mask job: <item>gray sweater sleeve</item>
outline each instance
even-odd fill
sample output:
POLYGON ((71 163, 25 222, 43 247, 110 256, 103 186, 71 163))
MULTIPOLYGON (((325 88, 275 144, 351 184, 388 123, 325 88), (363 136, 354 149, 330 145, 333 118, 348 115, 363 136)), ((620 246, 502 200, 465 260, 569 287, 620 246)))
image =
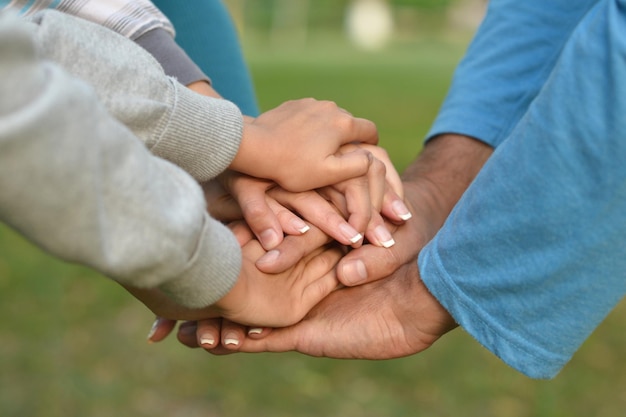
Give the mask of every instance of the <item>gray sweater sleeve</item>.
MULTIPOLYGON (((0 166, 0 219, 48 252, 65 260, 89 266, 124 284, 139 287, 159 287, 171 295, 174 300, 188 307, 201 307, 211 304, 223 296, 235 282, 239 273, 241 256, 237 241, 227 228, 207 215, 203 194, 196 181, 180 168, 151 154, 130 130, 108 112, 91 86, 71 75, 54 63, 38 58, 32 36, 33 28, 14 17, 0 14, 0 166)), ((134 115, 159 126, 161 140, 167 136, 167 125, 177 114, 177 108, 169 109, 168 104, 175 100, 177 89, 166 83, 169 87, 162 102, 130 93, 139 108, 134 115), (160 109, 161 116, 153 120, 143 106, 146 101, 155 113, 160 109)), ((139 58, 136 73, 140 73, 145 62, 139 58)), ((73 29, 71 20, 64 20, 69 32, 73 29)), ((126 106, 127 111, 133 111, 134 106, 126 106)))
POLYGON ((170 161, 183 168, 199 181, 207 181, 226 169, 236 154, 241 140, 243 122, 241 113, 236 105, 226 100, 205 97, 191 91, 172 78, 165 75, 161 66, 148 52, 117 33, 93 23, 54 11, 43 11, 35 16, 35 37, 40 56, 58 63, 71 74, 83 79, 95 88, 98 95, 111 114, 132 130, 154 154, 170 161))

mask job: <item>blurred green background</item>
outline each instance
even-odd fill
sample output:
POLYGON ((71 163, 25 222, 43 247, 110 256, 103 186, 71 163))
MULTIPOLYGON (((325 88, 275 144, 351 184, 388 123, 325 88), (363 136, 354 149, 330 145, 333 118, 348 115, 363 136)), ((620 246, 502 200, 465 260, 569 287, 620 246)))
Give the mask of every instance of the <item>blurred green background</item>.
MULTIPOLYGON (((386 361, 345 361, 311 358, 293 353, 216 357, 178 345, 173 338, 155 346, 144 341, 153 316, 113 283, 87 269, 55 261, 0 224, 0 394, 0 417, 136 416, 275 417, 319 416, 366 417, 390 416, 465 417, 580 416, 613 417, 626 415, 626 365, 619 360, 626 348, 625 304, 620 305, 591 337, 555 381, 532 381, 507 367, 459 329, 447 335, 431 349, 415 357, 386 361)), ((450 29, 449 8, 423 8, 404 15, 405 23, 382 50, 363 50, 348 41, 337 22, 327 25, 310 25, 304 38, 276 37, 270 24, 258 22, 250 17, 249 2, 231 1, 263 110, 289 99, 308 96, 334 100, 356 115, 373 119, 379 127, 382 143, 400 170, 418 153, 424 136, 443 98, 453 70, 469 40, 469 28, 450 29)), ((322 21, 332 21, 330 12, 322 21)))

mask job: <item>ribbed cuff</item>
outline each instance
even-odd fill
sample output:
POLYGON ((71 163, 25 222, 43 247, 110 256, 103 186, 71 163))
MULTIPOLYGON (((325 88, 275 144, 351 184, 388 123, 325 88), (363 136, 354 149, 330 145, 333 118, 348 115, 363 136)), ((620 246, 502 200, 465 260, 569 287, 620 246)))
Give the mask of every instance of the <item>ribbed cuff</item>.
POLYGON ((231 231, 225 226, 206 215, 201 238, 197 249, 194 255, 190 260, 188 266, 180 277, 161 285, 160 289, 169 295, 173 301, 187 308, 203 308, 213 304, 227 294, 237 281, 241 268, 242 257, 239 243, 231 231))
POLYGON ((173 81, 176 100, 168 125, 154 146, 149 146, 153 154, 168 160, 182 168, 200 182, 206 181, 215 177, 229 166, 237 153, 240 145, 243 129, 243 118, 240 111, 235 104, 226 100, 202 96, 173 81))

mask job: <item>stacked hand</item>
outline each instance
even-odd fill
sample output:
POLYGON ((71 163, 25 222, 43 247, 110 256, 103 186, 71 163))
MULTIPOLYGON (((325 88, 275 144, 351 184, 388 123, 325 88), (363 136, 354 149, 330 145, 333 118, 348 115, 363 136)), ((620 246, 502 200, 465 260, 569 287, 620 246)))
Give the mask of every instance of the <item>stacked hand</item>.
POLYGON ((197 314, 162 314, 153 327, 149 339, 154 342, 165 338, 173 329, 177 319, 193 320, 181 324, 177 336, 183 344, 193 347, 201 346, 213 353, 276 351, 296 350, 314 356, 381 359, 409 355, 423 350, 456 325, 450 315, 429 292, 421 280, 416 261, 419 251, 436 233, 458 199, 490 154, 491 149, 470 138, 446 135, 431 141, 421 156, 407 171, 402 183, 384 151, 375 146, 377 135, 371 122, 355 118, 332 103, 307 100, 289 102, 247 123, 240 153, 221 179, 204 185, 211 215, 225 222, 233 222, 244 253, 242 273, 236 285, 217 305, 197 314), (294 285, 284 293, 288 299, 276 303, 276 286, 294 285), (256 153, 263 162, 255 164, 250 156, 256 153))

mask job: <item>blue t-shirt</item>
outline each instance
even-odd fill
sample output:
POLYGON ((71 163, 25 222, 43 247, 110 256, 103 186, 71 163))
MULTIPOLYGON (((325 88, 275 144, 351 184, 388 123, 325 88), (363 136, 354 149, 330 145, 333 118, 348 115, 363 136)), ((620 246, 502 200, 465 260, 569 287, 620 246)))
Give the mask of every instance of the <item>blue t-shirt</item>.
POLYGON ((448 132, 477 137, 497 149, 454 209, 441 231, 420 253, 419 266, 424 283, 464 329, 511 366, 533 378, 549 378, 557 374, 583 342, 626 293, 626 0, 564 0, 536 1, 499 0, 491 3, 486 17, 456 73, 453 84, 429 136, 448 132))

